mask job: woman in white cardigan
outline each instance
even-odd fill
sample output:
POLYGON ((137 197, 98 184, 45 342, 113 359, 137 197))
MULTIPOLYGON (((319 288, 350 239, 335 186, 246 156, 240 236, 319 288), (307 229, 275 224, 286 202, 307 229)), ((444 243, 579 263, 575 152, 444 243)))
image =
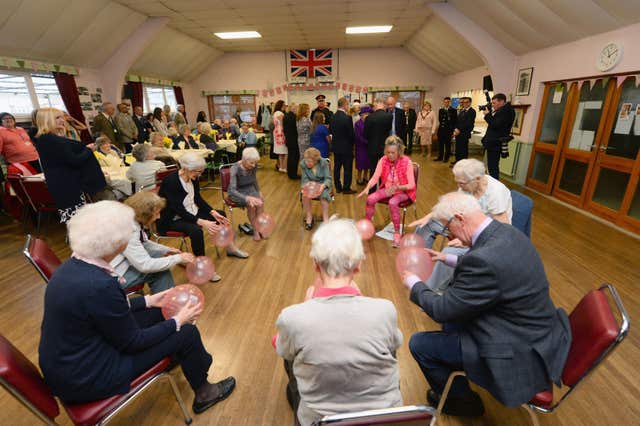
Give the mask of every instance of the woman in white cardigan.
POLYGON ((148 283, 152 294, 174 287, 174 282, 170 269, 177 264, 194 262, 195 258, 193 254, 180 251, 154 242, 149 240, 144 230, 150 226, 159 218, 160 212, 165 207, 165 200, 152 192, 143 191, 135 194, 127 199, 124 203, 135 210, 135 222, 131 237, 125 250, 113 259, 110 263, 118 275, 124 278, 125 282, 120 285, 125 289, 143 283, 148 283))

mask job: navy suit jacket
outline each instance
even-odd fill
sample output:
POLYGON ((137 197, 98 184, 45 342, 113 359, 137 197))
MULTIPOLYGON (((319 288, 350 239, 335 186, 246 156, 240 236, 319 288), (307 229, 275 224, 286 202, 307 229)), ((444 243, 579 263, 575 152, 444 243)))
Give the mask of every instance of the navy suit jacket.
MULTIPOLYGON (((197 223, 198 217, 188 212, 184 207, 183 202, 187 194, 180 181, 179 172, 171 174, 164 179, 159 190, 158 195, 166 199, 166 207, 162 210, 160 218, 157 225, 160 232, 164 234, 176 215, 180 220, 192 223, 197 223)), ((211 212, 212 208, 201 196, 200 192, 198 179, 192 180, 194 188, 194 201, 199 209, 207 213, 211 212)))
POLYGON ((476 113, 474 109, 470 107, 466 111, 462 110, 458 112, 456 124, 456 128, 460 131, 460 135, 464 138, 470 138, 472 132, 475 124, 476 113))
MULTIPOLYGON (((368 142, 367 147, 368 157, 377 159, 381 158, 384 152, 384 146, 386 138, 389 136, 392 125, 392 116, 384 110, 377 110, 372 113, 366 118, 364 126, 364 135, 368 142)), ((371 165, 375 168, 375 163, 371 165)))
POLYGON ((423 282, 415 284, 411 292, 411 300, 423 309, 434 320, 441 323, 455 323, 459 328, 464 369, 470 380, 485 388, 504 405, 517 406, 527 402, 538 392, 549 388, 551 381, 559 383, 571 342, 571 330, 565 310, 555 308, 549 296, 549 285, 541 259, 529 239, 521 232, 510 225, 493 221, 481 233, 469 251, 459 258, 451 284, 442 295, 435 294, 423 282))
POLYGON ((353 119, 342 110, 338 110, 331 118, 329 129, 332 136, 332 151, 337 154, 347 154, 352 153, 355 140, 355 134, 353 124, 353 119))
MULTIPOLYGON (((403 140, 406 136, 406 116, 404 110, 398 107, 394 108, 395 114, 395 134, 403 140)), ((394 116, 392 112, 388 112, 392 117, 392 122, 394 116)))
POLYGON ((175 319, 164 321, 145 329, 140 328, 131 312, 145 309, 145 301, 143 297, 130 299, 131 307, 116 278, 96 266, 71 258, 56 270, 46 288, 39 354, 39 363, 47 384, 55 395, 68 402, 78 402, 91 401, 128 392, 134 374, 132 356, 161 342, 176 331, 175 319))
POLYGON ((501 146, 501 139, 508 137, 511 131, 515 117, 515 112, 509 102, 508 102, 493 114, 490 112, 483 117, 488 124, 487 129, 482 141, 484 147, 488 150, 500 150, 501 146))

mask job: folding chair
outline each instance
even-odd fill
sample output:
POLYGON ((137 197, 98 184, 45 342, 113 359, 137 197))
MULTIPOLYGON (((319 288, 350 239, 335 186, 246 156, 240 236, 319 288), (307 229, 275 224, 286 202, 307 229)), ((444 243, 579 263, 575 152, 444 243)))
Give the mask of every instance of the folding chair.
MULTIPOLYGON (((535 412, 547 414, 554 412, 567 397, 574 391, 578 384, 590 374, 613 350, 627 336, 630 325, 630 319, 614 286, 610 284, 604 284, 599 289, 595 289, 586 294, 569 315, 569 319, 572 335, 572 342, 562 374, 562 382, 568 389, 557 402, 553 403, 553 388, 551 383, 549 389, 538 393, 527 403, 521 406, 527 410, 534 426, 540 425, 535 412), (619 327, 606 295, 605 290, 609 291, 621 318, 621 323, 619 327)), ((441 413, 453 380, 457 376, 465 376, 464 371, 455 371, 449 376, 437 408, 437 414, 441 413)))
POLYGON ((228 195, 228 188, 230 184, 231 168, 234 164, 232 163, 230 164, 224 164, 219 167, 220 176, 221 182, 221 197, 223 201, 223 211, 227 206, 229 209, 229 221, 230 219, 232 230, 233 228, 233 208, 245 208, 240 206, 239 206, 230 199, 228 195))
MULTIPOLYGON (((400 202, 399 207, 403 209, 402 219, 400 231, 401 235, 404 234, 405 226, 405 220, 407 209, 408 207, 413 206, 414 210, 414 219, 417 219, 417 207, 415 202, 410 199, 400 202)), ((413 169, 414 173, 414 177, 416 188, 416 193, 417 193, 419 173, 420 171, 420 166, 417 162, 412 162, 413 169)), ((389 199, 380 200, 380 204, 388 205, 389 199)))
POLYGON ((29 208, 36 216, 36 232, 40 232, 41 218, 42 213, 57 213, 57 208, 53 199, 46 185, 45 181, 39 178, 27 177, 17 174, 10 174, 7 178, 19 199, 23 202, 27 202, 23 205, 29 208))
MULTIPOLYGON (((331 161, 329 158, 323 159, 325 158, 321 158, 320 161, 325 160, 327 163, 329 170, 330 175, 332 178, 332 186, 330 189, 330 210, 331 212, 331 207, 333 204, 335 210, 335 193, 333 185, 333 170, 331 161)), ((303 222, 305 221, 304 212, 302 202, 302 196, 300 196, 300 203, 302 211, 302 218, 303 222)), ((311 201, 320 201, 320 197, 316 197, 316 198, 311 199, 311 201)))
MULTIPOLYGON (((14 346, 4 336, 0 335, 0 385, 41 420, 48 425, 56 425, 55 419, 60 413, 57 402, 44 380, 38 369, 14 346)), ((171 359, 167 356, 137 378, 132 381, 130 391, 123 395, 118 394, 101 400, 86 403, 74 404, 68 404, 61 402, 73 424, 78 425, 102 425, 109 421, 124 407, 152 384, 161 379, 168 379, 175 397, 183 413, 185 424, 189 425, 192 421, 174 380, 167 370, 171 363, 171 359)))
POLYGON ((312 424, 316 426, 338 426, 383 425, 392 426, 396 425, 417 426, 424 426, 430 423, 435 425, 435 420, 437 416, 436 410, 432 407, 424 406, 414 406, 407 406, 383 409, 371 410, 326 416, 312 424))
POLYGON ((58 256, 53 252, 45 241, 41 239, 32 237, 32 235, 28 234, 23 250, 23 254, 30 264, 32 264, 38 273, 39 273, 47 284, 55 271, 62 263, 58 256))

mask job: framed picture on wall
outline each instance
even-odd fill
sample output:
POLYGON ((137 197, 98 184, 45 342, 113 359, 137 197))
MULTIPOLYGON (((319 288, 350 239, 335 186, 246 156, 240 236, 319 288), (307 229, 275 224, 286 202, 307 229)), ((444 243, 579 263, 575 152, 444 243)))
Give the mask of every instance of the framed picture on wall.
POLYGON ((529 105, 512 105, 515 113, 515 118, 512 126, 511 133, 514 135, 521 135, 524 116, 529 105))
POLYGON ((518 73, 517 87, 516 92, 516 96, 525 96, 529 95, 530 91, 531 84, 533 71, 533 67, 529 67, 531 68, 520 69, 518 73))

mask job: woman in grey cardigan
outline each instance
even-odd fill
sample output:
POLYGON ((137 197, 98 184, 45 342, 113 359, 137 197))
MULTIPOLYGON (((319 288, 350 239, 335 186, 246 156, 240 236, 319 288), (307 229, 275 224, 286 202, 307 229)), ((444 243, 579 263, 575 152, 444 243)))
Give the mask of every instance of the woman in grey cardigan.
POLYGON ((153 192, 144 191, 134 194, 124 202, 135 211, 135 221, 130 240, 125 250, 114 258, 110 263, 117 274, 127 281, 120 285, 125 289, 143 283, 148 283, 152 294, 166 290, 174 286, 174 281, 170 269, 177 264, 194 262, 195 258, 193 254, 180 251, 154 242, 149 240, 143 229, 149 227, 156 221, 165 205, 165 200, 153 192))
MULTIPOLYGON (((327 222, 329 218, 329 203, 331 200, 332 178, 328 160, 322 158, 319 150, 315 148, 308 148, 304 153, 301 163, 301 168, 302 172, 301 179, 301 186, 303 187, 310 182, 316 182, 322 185, 322 191, 319 197, 322 209, 323 222, 327 222)), ((305 229, 311 230, 313 226, 313 219, 311 207, 311 199, 301 194, 301 199, 305 216, 305 229)))
POLYGON ((230 174, 230 181, 227 192, 230 200, 238 206, 246 208, 248 218, 254 230, 253 238, 256 242, 263 238, 256 228, 256 219, 263 211, 264 201, 258 185, 256 174, 257 166, 260 156, 256 148, 250 147, 242 150, 242 159, 231 167, 230 174))
POLYGON ((402 334, 397 325, 397 311, 389 300, 362 296, 353 281, 364 258, 362 240, 353 222, 344 218, 323 223, 313 235, 310 255, 319 274, 320 281, 310 298, 303 303, 287 307, 281 313, 276 322, 278 333, 275 340, 276 351, 285 361, 285 367, 290 379, 287 389, 288 400, 296 412, 301 425, 307 426, 327 415, 401 406, 403 402, 399 386, 399 373, 396 352, 402 343, 402 334))

